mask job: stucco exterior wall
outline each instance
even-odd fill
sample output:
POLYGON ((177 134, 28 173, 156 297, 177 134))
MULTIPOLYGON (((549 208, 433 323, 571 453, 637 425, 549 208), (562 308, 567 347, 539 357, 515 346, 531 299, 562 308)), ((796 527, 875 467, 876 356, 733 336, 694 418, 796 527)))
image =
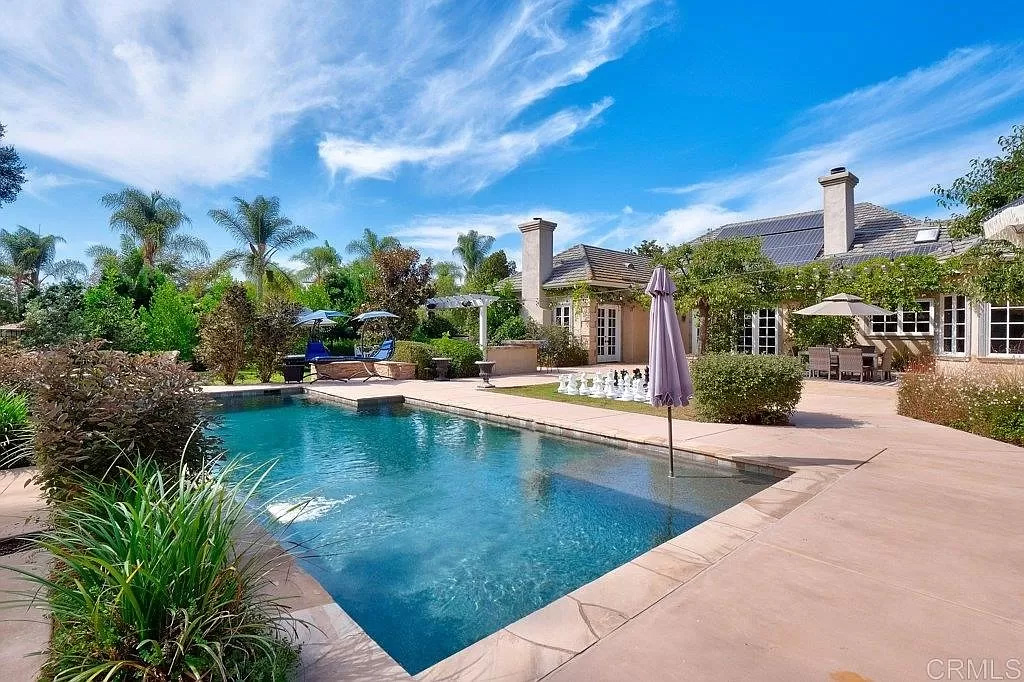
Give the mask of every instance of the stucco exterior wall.
POLYGON ((622 306, 621 361, 625 363, 634 363, 639 364, 646 363, 648 359, 649 343, 649 310, 639 305, 631 303, 622 306))
POLYGON ((513 345, 487 346, 486 351, 486 359, 495 362, 494 375, 498 376, 514 374, 531 373, 537 371, 538 361, 538 347, 535 343, 519 342, 513 345))

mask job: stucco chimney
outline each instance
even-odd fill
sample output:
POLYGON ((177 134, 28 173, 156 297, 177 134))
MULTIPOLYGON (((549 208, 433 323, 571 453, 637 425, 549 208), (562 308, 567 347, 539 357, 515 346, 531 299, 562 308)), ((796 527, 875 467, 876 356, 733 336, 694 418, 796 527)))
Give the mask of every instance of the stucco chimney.
POLYGON ((558 224, 539 218, 517 225, 522 235, 522 304, 525 312, 529 318, 540 324, 550 324, 550 312, 542 304, 542 286, 551 274, 553 261, 553 232, 558 224))
POLYGON ((860 180, 844 167, 837 167, 830 170, 830 174, 817 178, 823 188, 824 256, 846 253, 853 243, 855 230, 854 213, 854 188, 860 180))

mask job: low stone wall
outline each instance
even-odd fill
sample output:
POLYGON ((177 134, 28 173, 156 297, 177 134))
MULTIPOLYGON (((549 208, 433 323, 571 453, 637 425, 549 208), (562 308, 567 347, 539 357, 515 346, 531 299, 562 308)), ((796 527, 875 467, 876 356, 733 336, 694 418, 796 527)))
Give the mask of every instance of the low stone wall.
POLYGON ((487 346, 485 358, 495 363, 494 370, 494 376, 528 373, 532 373, 537 370, 538 358, 538 344, 534 342, 527 342, 521 341, 511 345, 487 346))
POLYGON ((371 371, 383 377, 394 379, 412 379, 415 375, 415 365, 411 363, 387 361, 383 362, 374 362, 346 361, 345 362, 315 363, 317 373, 320 378, 336 380, 345 380, 370 376, 371 371))

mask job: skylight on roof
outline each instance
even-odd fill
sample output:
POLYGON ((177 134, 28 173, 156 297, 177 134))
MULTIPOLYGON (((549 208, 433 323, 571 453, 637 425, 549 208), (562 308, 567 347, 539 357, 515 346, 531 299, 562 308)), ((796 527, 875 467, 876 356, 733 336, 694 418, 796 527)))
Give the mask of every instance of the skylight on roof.
POLYGON ((918 230, 915 238, 914 243, 924 243, 937 241, 939 236, 939 228, 926 228, 918 230))

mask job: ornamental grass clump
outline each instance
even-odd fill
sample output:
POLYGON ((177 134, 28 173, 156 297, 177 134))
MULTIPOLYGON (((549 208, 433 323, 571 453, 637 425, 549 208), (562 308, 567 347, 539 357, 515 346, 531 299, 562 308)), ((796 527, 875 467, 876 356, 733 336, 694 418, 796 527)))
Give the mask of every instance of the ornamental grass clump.
POLYGON ((14 390, 0 388, 0 469, 26 465, 29 461, 27 445, 30 437, 28 402, 25 396, 14 390))
POLYGON ((803 367, 797 358, 782 356, 726 354, 709 354, 699 358, 694 364, 692 373, 698 418, 705 421, 733 423, 786 424, 800 399, 802 389, 803 367))
POLYGON ((946 374, 929 369, 913 371, 903 375, 898 391, 897 411, 901 415, 950 427, 1018 445, 1024 445, 1024 372, 994 374, 989 376, 972 374, 966 372, 946 374))
POLYGON ((241 470, 235 465, 191 471, 184 464, 178 473, 167 475, 151 461, 141 460, 107 481, 83 475, 78 481, 79 494, 73 503, 52 508, 52 529, 36 542, 55 558, 50 578, 17 571, 43 589, 25 596, 30 600, 45 599, 52 621, 52 635, 41 679, 62 682, 117 680, 125 682, 243 680, 259 682, 286 680, 298 660, 293 644, 297 622, 286 615, 283 605, 270 597, 270 573, 285 557, 257 528, 246 507, 268 469, 241 470))

